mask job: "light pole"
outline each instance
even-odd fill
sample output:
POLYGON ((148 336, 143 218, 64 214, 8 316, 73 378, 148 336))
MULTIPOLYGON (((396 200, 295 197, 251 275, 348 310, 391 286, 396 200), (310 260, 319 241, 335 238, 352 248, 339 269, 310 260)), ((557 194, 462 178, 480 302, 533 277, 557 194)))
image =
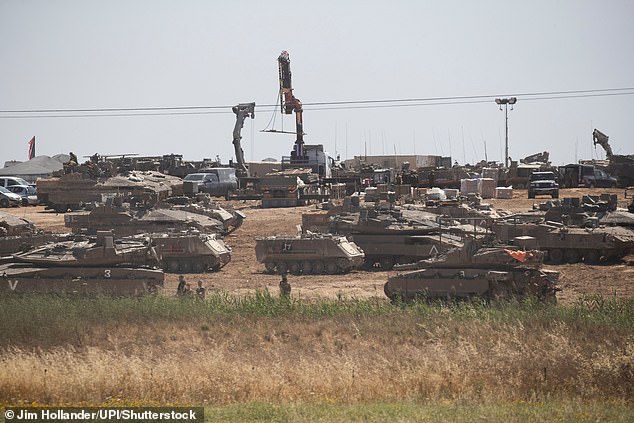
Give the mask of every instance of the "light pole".
POLYGON ((505 168, 509 168, 508 157, 509 159, 508 146, 508 105, 511 104, 511 110, 513 110, 513 106, 517 101, 517 97, 512 97, 510 98, 496 98, 495 101, 499 106, 499 110, 502 110, 502 105, 504 105, 505 115, 505 168))

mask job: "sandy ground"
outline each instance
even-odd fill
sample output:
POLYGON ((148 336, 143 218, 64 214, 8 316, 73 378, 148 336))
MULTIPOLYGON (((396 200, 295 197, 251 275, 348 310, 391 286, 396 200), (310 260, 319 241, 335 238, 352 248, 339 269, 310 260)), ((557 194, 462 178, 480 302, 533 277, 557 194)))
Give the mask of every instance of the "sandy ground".
MULTIPOLYGON (((199 279, 210 290, 218 290, 240 295, 266 289, 273 293, 278 293, 279 276, 265 273, 264 268, 255 258, 255 237, 271 235, 293 235, 297 233, 297 227, 301 222, 301 213, 315 206, 280 209, 260 209, 255 202, 232 202, 234 207, 243 211, 247 217, 242 226, 224 240, 233 250, 232 261, 219 272, 184 275, 194 288, 199 279)), ((559 302, 563 304, 574 303, 581 295, 594 293, 621 298, 634 298, 634 256, 629 256, 621 263, 606 265, 567 264, 547 267, 561 272, 559 302)), ((345 275, 314 275, 297 277, 289 276, 293 296, 304 298, 335 298, 339 296, 362 298, 377 297, 384 298, 383 285, 393 272, 365 271, 355 271, 345 275)), ((69 232, 64 226, 63 214, 47 211, 41 206, 3 210, 30 220, 40 228, 57 232, 69 232)), ((524 211, 549 198, 527 199, 526 190, 515 190, 513 200, 486 200, 495 207, 515 211, 524 211)), ((597 194, 604 192, 617 193, 620 207, 625 207, 634 193, 630 191, 627 200, 623 189, 569 189, 561 190, 560 197, 578 197, 586 193, 597 194)), ((174 295, 178 274, 166 274, 164 295, 174 295)))

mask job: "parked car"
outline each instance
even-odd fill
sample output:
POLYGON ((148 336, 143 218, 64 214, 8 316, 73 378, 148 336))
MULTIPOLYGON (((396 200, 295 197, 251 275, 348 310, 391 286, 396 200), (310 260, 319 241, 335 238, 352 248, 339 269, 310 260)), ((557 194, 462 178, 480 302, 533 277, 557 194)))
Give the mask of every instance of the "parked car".
POLYGON ((559 187, 554 172, 550 171, 545 171, 543 172, 534 172, 530 175, 528 189, 528 198, 535 198, 536 195, 549 195, 553 198, 559 198, 559 187))
POLYGON ((33 205, 37 205, 39 202, 37 196, 36 188, 30 185, 12 185, 6 188, 12 192, 21 196, 22 200, 22 205, 26 206, 33 205))
POLYGON ((4 176, 0 176, 0 187, 6 187, 4 188, 14 185, 30 185, 27 181, 23 179, 18 177, 4 176))
POLYGON ((213 196, 226 196, 232 191, 236 190, 238 186, 238 182, 236 177, 234 168, 209 168, 196 173, 189 174, 184 179, 184 190, 186 194, 195 194, 199 192, 207 193, 213 196))
POLYGON ((593 188, 595 187, 602 188, 613 188, 617 186, 617 179, 609 175, 604 171, 600 169, 595 168, 593 174, 583 177, 583 181, 585 186, 593 188))
POLYGON ((19 207, 22 202, 22 197, 10 191, 6 188, 0 186, 0 207, 4 208, 14 206, 19 207))

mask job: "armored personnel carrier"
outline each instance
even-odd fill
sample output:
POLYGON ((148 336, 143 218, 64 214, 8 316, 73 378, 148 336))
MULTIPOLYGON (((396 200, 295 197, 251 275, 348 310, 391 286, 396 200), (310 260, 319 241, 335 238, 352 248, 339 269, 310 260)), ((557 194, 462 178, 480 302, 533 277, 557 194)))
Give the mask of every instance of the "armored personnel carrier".
POLYGON ((353 242, 348 241, 346 237, 327 234, 316 234, 308 233, 297 237, 288 237, 274 236, 263 238, 256 238, 256 257, 259 263, 264 263, 266 271, 284 274, 288 271, 295 275, 344 273, 362 266, 364 255, 363 251, 353 242))
POLYGON ((474 240, 466 240, 463 247, 450 250, 445 254, 432 259, 422 260, 414 264, 399 266, 397 270, 406 270, 389 278, 384 287, 385 294, 392 300, 411 300, 417 298, 467 298, 478 296, 490 299, 500 297, 523 296, 531 295, 546 300, 555 300, 556 286, 560 273, 541 269, 543 253, 537 250, 523 251, 501 247, 482 247, 474 240))
POLYGON ((160 259, 163 269, 169 272, 196 273, 200 273, 210 270, 217 271, 228 263, 231 259, 231 249, 219 238, 213 234, 208 235, 192 233, 165 233, 151 235, 152 242, 160 259))
POLYGON ((523 223, 512 220, 506 219, 494 223, 492 228, 498 240, 503 243, 512 243, 516 237, 527 236, 535 238, 539 249, 547 252, 546 263, 559 264, 564 262, 573 263, 581 261, 590 264, 595 264, 604 261, 611 261, 623 258, 634 248, 634 232, 624 227, 604 227, 588 228, 568 227, 553 222, 537 223, 523 223))
POLYGON ((11 293, 44 293, 126 295, 140 295, 156 291, 163 283, 164 273, 151 267, 157 264, 157 258, 149 242, 141 242, 133 240, 114 240, 112 234, 100 232, 97 237, 88 238, 84 237, 45 245, 27 252, 14 255, 12 263, 0 265, 0 292, 11 293))

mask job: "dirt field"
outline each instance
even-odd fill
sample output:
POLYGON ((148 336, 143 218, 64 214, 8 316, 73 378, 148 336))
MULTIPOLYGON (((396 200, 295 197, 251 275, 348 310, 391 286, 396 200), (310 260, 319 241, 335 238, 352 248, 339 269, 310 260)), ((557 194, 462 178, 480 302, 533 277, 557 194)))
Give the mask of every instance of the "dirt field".
MULTIPOLYGON (((200 279, 209 290, 220 290, 239 295, 265 289, 278 293, 279 276, 264 273, 264 267, 255 260, 255 237, 270 235, 297 234, 296 228, 301 222, 301 213, 315 206, 280 209, 262 209, 257 207, 257 202, 232 202, 234 207, 243 211, 247 217, 242 227, 226 238, 226 242, 233 250, 232 261, 219 272, 214 273, 185 275, 193 287, 200 279)), ((570 304, 582 295, 598 293, 603 295, 634 298, 634 256, 628 256, 623 263, 608 265, 571 264, 548 267, 561 272, 559 300, 560 304, 570 304)), ((365 298, 377 296, 384 299, 383 285, 393 272, 378 272, 356 271, 349 274, 332 276, 324 275, 314 275, 290 278, 293 296, 312 299, 321 298, 335 298, 340 295, 347 297, 365 298)), ((5 210, 30 220, 40 228, 60 232, 66 232, 63 215, 47 211, 42 206, 5 210)), ((528 199, 525 190, 516 190, 512 200, 486 200, 495 207, 515 211, 524 211, 548 198, 528 199)), ((607 192, 618 194, 619 207, 625 207, 628 201, 621 189, 608 190, 604 189, 561 189, 560 197, 578 197, 587 193, 596 194, 607 192)), ((176 291, 177 275, 167 273, 164 293, 171 296, 176 291)))

